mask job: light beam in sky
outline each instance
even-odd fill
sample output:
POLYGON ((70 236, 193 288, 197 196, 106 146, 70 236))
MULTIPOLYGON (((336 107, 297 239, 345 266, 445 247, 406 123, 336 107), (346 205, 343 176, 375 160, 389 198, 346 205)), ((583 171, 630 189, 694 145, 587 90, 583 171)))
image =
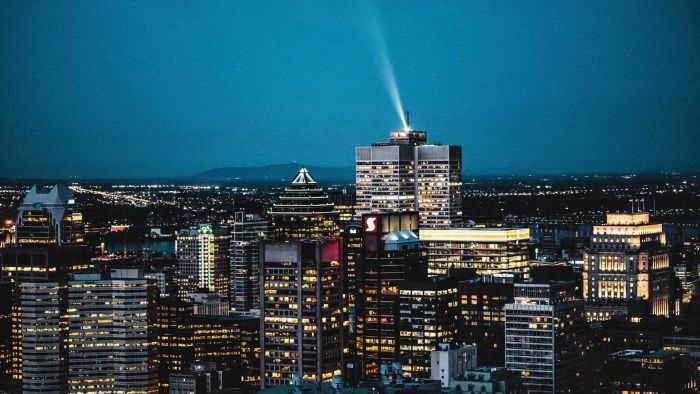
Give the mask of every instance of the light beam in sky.
POLYGON ((375 51, 379 58, 380 71, 383 77, 386 90, 394 106, 396 112, 403 125, 403 129, 408 129, 408 125, 404 115, 405 114, 397 85, 386 42, 383 29, 380 22, 377 10, 373 2, 370 2, 369 11, 370 32, 375 51))

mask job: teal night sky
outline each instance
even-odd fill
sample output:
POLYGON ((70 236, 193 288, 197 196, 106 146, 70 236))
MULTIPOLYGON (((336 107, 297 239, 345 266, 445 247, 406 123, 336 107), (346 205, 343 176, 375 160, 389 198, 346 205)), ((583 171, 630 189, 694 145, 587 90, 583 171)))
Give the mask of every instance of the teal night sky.
POLYGON ((512 2, 424 1, 363 3, 318 1, 245 2, 241 1, 7 1, 0 3, 0 177, 146 177, 183 175, 223 166, 256 165, 297 161, 316 165, 353 166, 355 146, 386 140, 388 131, 402 126, 386 86, 392 68, 403 106, 412 111, 413 126, 428 131, 429 141, 463 145, 464 174, 505 173, 623 172, 668 170, 699 171, 700 159, 700 1, 516 1, 512 2))

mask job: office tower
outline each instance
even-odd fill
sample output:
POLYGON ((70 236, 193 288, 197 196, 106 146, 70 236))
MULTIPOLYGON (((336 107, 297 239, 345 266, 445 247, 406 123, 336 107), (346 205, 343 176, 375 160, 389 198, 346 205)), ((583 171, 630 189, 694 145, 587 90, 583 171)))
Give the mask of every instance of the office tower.
POLYGON ((476 344, 478 355, 479 365, 505 367, 504 357, 505 351, 505 305, 513 302, 513 283, 520 280, 517 276, 506 274, 496 274, 481 277, 459 283, 460 309, 460 318, 458 334, 459 342, 463 343, 476 344))
POLYGON ((357 219, 364 214, 386 212, 403 212, 414 211, 420 213, 420 228, 446 228, 459 226, 462 221, 461 193, 462 157, 461 147, 435 144, 427 144, 427 132, 410 130, 390 132, 390 141, 356 148, 356 213, 357 219))
POLYGON ((347 351, 345 377, 346 381, 351 384, 358 382, 360 378, 360 368, 355 368, 357 353, 356 301, 357 289, 357 271, 361 257, 362 245, 362 225, 358 222, 351 222, 346 225, 343 232, 344 260, 344 275, 345 303, 347 310, 347 333, 346 337, 347 351))
POLYGON ((334 204, 335 210, 339 211, 339 215, 337 222, 343 233, 346 226, 354 221, 355 221, 355 207, 356 201, 354 193, 347 193, 346 189, 330 193, 329 200, 334 204))
MULTIPOLYGON (((230 236, 227 228, 208 224, 201 224, 196 227, 181 230, 177 233, 176 244, 176 253, 178 261, 178 270, 183 283, 184 293, 194 292, 200 289, 204 289, 216 292, 224 297, 228 297, 229 289, 230 251, 230 236)), ((180 295, 186 297, 186 293, 180 295)))
POLYGON ((685 393, 696 392, 689 387, 691 378, 690 364, 686 361, 690 355, 666 350, 646 351, 636 350, 623 350, 609 355, 605 361, 600 378, 604 393, 685 393))
MULTIPOLYGON (((12 354, 12 330, 13 320, 19 321, 17 317, 13 318, 13 311, 12 294, 12 285, 8 283, 0 283, 0 382, 6 382, 0 385, 0 389, 9 389, 5 386, 18 385, 19 383, 13 376, 13 371, 15 364, 19 370, 20 368, 19 362, 14 364, 12 354)), ((21 329, 18 331, 21 333, 21 329)), ((21 358, 21 354, 18 356, 21 358)))
POLYGON ((402 364, 404 372, 413 378, 431 378, 431 353, 441 344, 451 344, 457 342, 457 336, 459 313, 459 298, 456 280, 445 278, 432 278, 431 280, 405 281, 399 284, 399 335, 398 339, 400 355, 399 360, 402 364))
POLYGON ((666 246, 665 236, 661 224, 651 224, 649 213, 633 213, 631 214, 607 214, 606 224, 594 226, 589 250, 584 253, 584 290, 587 319, 591 321, 608 319, 615 315, 625 315, 627 311, 627 300, 644 299, 650 304, 650 314, 669 316, 671 304, 671 284, 670 253, 666 246))
POLYGON ((426 261, 417 235, 419 218, 416 211, 406 213, 384 213, 363 215, 362 247, 361 258, 357 268, 356 329, 357 366, 352 366, 361 370, 360 376, 366 377, 379 375, 381 365, 387 365, 399 359, 399 287, 403 281, 426 279, 426 261))
POLYGON ((158 389, 156 347, 157 342, 155 298, 158 294, 155 283, 144 278, 137 269, 114 269, 108 278, 96 273, 86 273, 74 274, 68 284, 68 389, 72 393, 126 392, 156 393, 158 389))
POLYGON ((433 380, 440 380, 442 388, 448 388, 450 381, 467 371, 477 367, 477 348, 473 345, 458 346, 448 343, 441 343, 430 352, 430 373, 429 378, 433 380))
POLYGON ((345 228, 343 234, 345 271, 345 285, 347 305, 352 311, 355 307, 357 286, 357 269, 361 257, 362 247, 362 224, 353 222, 348 224, 345 228))
POLYGON ((21 245, 54 244, 58 245, 79 243, 83 243, 84 230, 82 219, 82 214, 78 211, 72 192, 63 185, 57 184, 51 190, 35 185, 31 188, 20 205, 16 223, 16 242, 21 245))
POLYGON ((530 393, 544 393, 577 392, 581 391, 583 362, 585 319, 583 301, 576 297, 575 284, 571 282, 551 282, 547 283, 514 283, 514 302, 506 305, 506 346, 505 350, 506 368, 520 373, 526 388, 530 393))
POLYGON ((680 281, 682 289, 681 301, 684 303, 689 303, 691 299, 693 289, 698 279, 698 270, 696 264, 682 263, 678 263, 673 266, 673 271, 676 278, 680 281))
POLYGON ((177 284, 178 275, 176 266, 168 266, 166 267, 151 267, 149 272, 144 273, 145 278, 154 280, 157 284, 160 298, 178 297, 178 282, 177 284))
POLYGON ((54 393, 67 391, 68 357, 68 348, 67 344, 68 328, 66 316, 67 303, 66 282, 25 282, 20 285, 21 309, 20 313, 22 376, 22 393, 54 393))
POLYGON ((329 236, 338 236, 340 231, 337 221, 339 217, 339 213, 312 176, 303 166, 291 182, 290 187, 285 190, 268 212, 272 222, 274 239, 289 239, 314 238, 329 236))
POLYGON ((83 270, 90 267, 90 257, 89 248, 82 246, 60 246, 47 245, 45 246, 19 247, 11 247, 0 249, 0 283, 21 283, 27 281, 44 281, 67 278, 68 273, 78 270, 83 270))
POLYGON ((259 384, 259 344, 260 318, 233 316, 195 315, 191 304, 178 300, 169 300, 160 304, 158 308, 158 319, 159 335, 158 346, 159 368, 158 374, 161 388, 167 390, 172 375, 187 372, 188 366, 199 363, 214 362, 220 370, 231 371, 232 379, 231 385, 246 390, 256 390, 259 384))
POLYGON ((259 308, 259 257, 260 241, 268 235, 269 229, 268 221, 254 214, 247 214, 243 212, 235 212, 231 244, 231 291, 230 298, 232 311, 243 312, 259 308))
POLYGON ((10 380, 19 381, 22 375, 22 352, 21 346, 22 334, 20 316, 20 284, 25 283, 66 281, 70 271, 86 269, 90 266, 90 259, 89 248, 82 246, 58 246, 51 244, 40 246, 29 246, 11 247, 0 249, 0 286, 3 290, 4 296, 1 302, 4 312, 0 316, 0 377, 10 380))
POLYGON ((158 361, 158 374, 159 386, 164 390, 169 389, 170 375, 186 371, 186 366, 195 361, 194 353, 195 349, 193 342, 193 330, 191 322, 193 317, 193 304, 176 298, 158 299, 157 310, 158 345, 157 349, 158 361))
POLYGON ((260 335, 261 321, 260 317, 242 317, 239 322, 240 332, 240 337, 238 342, 238 346, 240 350, 240 364, 241 378, 240 376, 241 387, 246 388, 257 389, 261 387, 260 358, 260 335))
POLYGON ((493 274, 508 271, 517 271, 527 273, 529 266, 529 229, 493 228, 455 228, 451 229, 427 229, 421 231, 421 237, 428 254, 428 275, 447 275, 450 269, 459 268, 475 268, 479 275, 493 274))
POLYGON ((192 364, 188 370, 179 373, 171 374, 169 378, 169 394, 205 394, 215 392, 217 393, 224 389, 224 375, 225 371, 218 370, 215 362, 207 362, 205 363, 198 363, 192 364))
POLYGON ((311 382, 329 381, 333 376, 342 374, 345 344, 343 315, 342 241, 338 237, 274 242, 265 240, 261 249, 261 315, 262 319, 261 348, 262 388, 290 384, 294 374, 299 374, 304 381, 311 382))
POLYGON ((537 282, 562 281, 571 281, 575 282, 576 293, 577 297, 583 299, 583 274, 581 271, 577 271, 574 267, 567 263, 551 263, 533 262, 530 268, 529 276, 532 281, 537 282))

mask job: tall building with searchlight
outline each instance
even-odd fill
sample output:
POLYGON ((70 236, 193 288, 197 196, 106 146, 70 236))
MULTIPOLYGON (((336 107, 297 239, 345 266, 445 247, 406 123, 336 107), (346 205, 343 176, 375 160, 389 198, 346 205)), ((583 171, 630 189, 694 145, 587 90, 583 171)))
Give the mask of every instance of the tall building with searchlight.
POLYGON ((462 221, 461 195, 462 155, 461 146, 454 146, 438 144, 427 144, 427 132, 410 129, 410 125, 403 130, 390 132, 389 141, 356 148, 356 218, 360 219, 364 214, 394 212, 419 212, 420 224, 421 228, 443 228, 458 227, 462 221))

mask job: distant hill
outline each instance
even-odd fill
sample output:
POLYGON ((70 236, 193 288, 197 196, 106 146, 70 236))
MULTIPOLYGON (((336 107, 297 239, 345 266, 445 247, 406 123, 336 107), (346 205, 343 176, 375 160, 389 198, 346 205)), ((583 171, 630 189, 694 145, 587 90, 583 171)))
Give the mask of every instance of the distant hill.
MULTIPOLYGON (((206 181, 228 181, 232 180, 253 181, 291 181, 302 165, 298 163, 286 163, 261 166, 243 167, 225 167, 209 170, 182 178, 189 180, 206 181)), ((355 176, 355 170, 354 166, 349 166, 329 167, 309 165, 305 166, 314 178, 318 180, 354 180, 355 176)))

